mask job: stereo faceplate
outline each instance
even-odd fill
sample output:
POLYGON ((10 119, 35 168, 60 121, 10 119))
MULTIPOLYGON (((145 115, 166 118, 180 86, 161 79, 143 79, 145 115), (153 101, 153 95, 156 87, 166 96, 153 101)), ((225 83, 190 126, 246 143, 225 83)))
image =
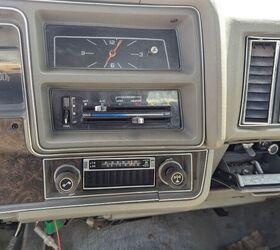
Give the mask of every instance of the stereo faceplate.
POLYGON ((125 155, 118 157, 101 157, 49 159, 44 160, 45 195, 46 199, 71 198, 77 198, 93 196, 98 197, 114 197, 114 200, 129 197, 134 200, 141 199, 147 195, 151 197, 162 200, 169 199, 188 199, 195 196, 200 192, 205 171, 205 167, 207 151, 203 150, 204 151, 177 153, 165 153, 150 155, 125 155), (60 169, 60 176, 59 181, 55 175, 56 169, 60 169), (76 184, 76 188, 73 192, 72 185, 76 184), (77 174, 77 171, 81 174, 81 180, 77 174), (62 165, 65 169, 64 173, 62 170, 62 165), (57 188, 60 183, 59 190, 57 188))

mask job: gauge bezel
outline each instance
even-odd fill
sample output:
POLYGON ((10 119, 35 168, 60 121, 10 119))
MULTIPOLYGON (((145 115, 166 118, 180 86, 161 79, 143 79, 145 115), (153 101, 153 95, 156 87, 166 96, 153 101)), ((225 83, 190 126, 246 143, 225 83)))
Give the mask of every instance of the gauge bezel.
MULTIPOLYGON (((90 36, 92 37, 86 36, 55 36, 53 41, 54 45, 53 53, 54 53, 53 57, 54 61, 53 62, 53 66, 54 68, 65 69, 84 69, 93 70, 91 69, 100 70, 170 70, 170 66, 168 54, 166 46, 166 43, 164 39, 147 38, 129 37, 98 37, 90 36), (146 41, 155 41, 162 42, 164 49, 165 57, 167 65, 167 68, 158 68, 160 69, 154 68, 140 68, 132 64, 131 67, 110 68, 103 66, 105 67, 83 67, 63 66, 57 66, 57 54, 56 39, 59 38, 65 38, 78 39, 105 40, 116 40, 116 41, 121 40, 125 40, 146 41)), ((99 59, 94 59, 97 60, 99 59)))
MULTIPOLYGON (((45 31, 46 47, 47 57, 47 64, 50 69, 69 70, 99 70, 134 71, 180 71, 181 69, 180 56, 176 30, 174 29, 140 29, 124 28, 102 27, 98 27, 63 25, 45 24, 45 31), (165 50, 165 55, 167 62, 166 67, 159 68, 150 66, 152 67, 135 68, 131 67, 115 68, 94 67, 86 68, 88 67, 56 66, 56 39, 63 38, 69 38, 77 39, 116 39, 146 41, 161 41, 165 50)), ((162 61, 162 56, 158 59, 162 61)))

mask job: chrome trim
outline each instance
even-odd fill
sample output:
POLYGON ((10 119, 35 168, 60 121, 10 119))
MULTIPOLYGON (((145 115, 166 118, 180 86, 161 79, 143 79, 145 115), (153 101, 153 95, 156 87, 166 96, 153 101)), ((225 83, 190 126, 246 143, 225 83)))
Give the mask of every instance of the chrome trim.
POLYGON ((259 37, 250 36, 246 37, 245 60, 243 86, 242 93, 241 112, 240 110, 239 127, 265 127, 280 126, 280 123, 272 123, 273 109, 275 93, 276 83, 280 49, 280 42, 278 38, 268 37, 259 37), (272 76, 270 96, 269 102, 269 106, 268 121, 266 122, 246 122, 245 120, 247 100, 248 93, 249 75, 251 60, 252 43, 255 42, 274 42, 276 47, 275 48, 274 60, 272 76))
MULTIPOLYGON (((26 99, 26 119, 24 119, 24 123, 25 137, 28 150, 34 155, 40 157, 44 157, 57 156, 62 157, 70 154, 73 156, 95 154, 99 154, 106 151, 106 147, 98 148, 93 148, 96 150, 83 153, 84 147, 79 147, 78 151, 70 148, 52 149, 43 148, 40 143, 39 138, 37 118, 35 103, 35 98, 33 85, 34 83, 32 73, 30 46, 28 23, 26 16, 21 10, 11 7, 0 7, 0 10, 7 10, 16 12, 23 18, 25 30, 25 38, 27 53, 26 53, 28 69, 30 93, 30 97, 26 99), (31 133, 31 122, 29 112, 30 105, 33 107, 30 112, 34 112, 34 120, 32 121, 34 125, 34 137, 31 133), (34 140, 34 143, 41 152, 35 151, 32 139, 34 140), (29 104, 29 98, 31 99, 31 103, 29 104)), ((167 8, 178 9, 182 8, 191 9, 196 12, 198 18, 199 32, 201 63, 201 76, 202 112, 201 116, 202 120, 202 132, 201 141, 198 145, 182 146, 169 145, 167 146, 157 146, 155 145, 147 147, 143 146, 137 146, 140 150, 134 149, 134 151, 128 151, 129 146, 119 147, 115 146, 114 149, 119 151, 113 151, 112 154, 120 152, 134 153, 143 153, 140 151, 144 149, 147 150, 157 150, 161 148, 165 149, 183 150, 196 149, 202 147, 205 141, 206 120, 205 107, 205 81, 204 62, 203 39, 201 16, 199 10, 192 6, 184 6, 180 5, 176 6, 160 5, 146 5, 124 4, 97 3, 87 2, 83 2, 51 1, 43 1, 34 1, 37 2, 47 2, 71 4, 84 4, 102 6, 129 7, 156 8, 167 8), (125 150, 127 151, 120 151, 125 150)), ((28 97, 26 89, 26 81, 24 87, 26 92, 26 96, 28 97)))
POLYGON ((277 41, 276 44, 274 59, 273 71, 272 76, 271 94, 270 96, 269 113, 268 121, 270 125, 273 121, 272 120, 273 111, 273 108, 275 100, 275 92, 277 76, 277 72, 279 59, 279 41, 277 41))

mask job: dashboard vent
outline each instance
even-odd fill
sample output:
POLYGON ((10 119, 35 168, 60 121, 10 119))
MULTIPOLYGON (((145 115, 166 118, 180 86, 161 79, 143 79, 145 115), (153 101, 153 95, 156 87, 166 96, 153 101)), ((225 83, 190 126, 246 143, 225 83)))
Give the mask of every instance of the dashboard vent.
POLYGON ((272 121, 272 110, 269 109, 273 107, 273 96, 275 85, 275 80, 274 71, 277 45, 277 41, 272 41, 264 40, 260 41, 256 40, 252 40, 248 39, 248 47, 247 67, 247 71, 245 77, 245 88, 244 99, 243 124, 251 125, 269 125, 272 121))

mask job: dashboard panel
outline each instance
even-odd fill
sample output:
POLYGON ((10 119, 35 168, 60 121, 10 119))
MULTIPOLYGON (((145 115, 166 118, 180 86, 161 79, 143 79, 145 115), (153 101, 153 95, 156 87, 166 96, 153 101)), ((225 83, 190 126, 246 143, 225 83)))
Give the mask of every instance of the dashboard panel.
MULTIPOLYGON (((34 23, 34 37, 41 37, 41 42, 31 39, 32 47, 40 52, 39 63, 33 66, 38 69, 30 86, 32 91, 31 100, 33 110, 30 114, 32 122, 31 137, 33 150, 40 154, 62 154, 66 152, 78 153, 82 152, 115 150, 120 148, 137 151, 146 147, 155 148, 159 146, 180 146, 184 148, 197 147, 203 143, 205 133, 204 92, 200 21, 199 16, 195 9, 189 8, 152 8, 146 7, 137 9, 133 24, 131 22, 131 13, 136 10, 134 6, 116 6, 104 5, 92 6, 89 11, 88 6, 82 5, 75 13, 75 19, 69 18, 68 12, 73 6, 67 5, 63 9, 47 11, 40 9, 40 4, 37 12, 38 22, 34 23), (139 126, 135 129, 126 130, 119 127, 118 131, 103 128, 87 130, 87 133, 82 133, 78 130, 72 130, 70 134, 63 130, 53 130, 53 121, 58 120, 53 116, 52 101, 49 94, 54 89, 73 89, 77 91, 95 91, 99 92, 108 91, 121 91, 125 89, 131 91, 148 90, 171 90, 177 91, 180 98, 180 126, 170 126, 168 134, 163 131, 169 124, 158 128, 139 126), (115 46, 101 47, 102 55, 96 52, 103 65, 102 69, 86 70, 82 68, 53 68, 54 58, 54 37, 59 36, 77 36, 77 34, 88 37, 100 36, 119 37, 154 38, 164 40, 166 49, 162 50, 163 58, 156 59, 159 54, 149 54, 150 47, 145 47, 143 52, 143 58, 155 58, 142 61, 142 57, 133 63, 148 64, 141 70, 133 70, 129 68, 118 70, 103 69, 106 61, 113 63, 120 56, 124 59, 127 55, 126 53, 113 56, 118 45, 117 52, 121 52, 125 48, 131 49, 139 43, 137 42, 128 47, 119 43, 122 39, 111 39, 115 46), (153 60, 161 60, 160 65, 165 65, 163 69, 152 70, 153 60), (154 13, 155 9, 161 17, 154 23, 154 13), (167 70, 167 54, 170 68, 175 70, 167 70), (108 11, 113 11, 108 19, 108 11), (181 46, 184 42, 188 46, 181 46), (172 21, 175 17, 176 21, 172 21)), ((89 58, 81 55, 80 59, 71 59, 71 63, 80 63, 81 58, 89 58)), ((84 54, 83 49, 79 47, 78 54, 84 54)), ((128 62, 118 61, 123 67, 128 62)), ((87 61, 83 66, 88 66, 91 61, 87 61)), ((141 116, 131 118, 143 120, 141 116)), ((88 46, 95 45, 87 41, 88 46)), ((63 59, 64 64, 68 61, 63 59)))
MULTIPOLYGON (((138 9, 134 6, 98 5, 91 8, 81 5, 73 19, 67 14, 74 6, 70 5, 62 9, 52 10, 53 4, 27 2, 34 8, 31 15, 38 21, 27 24, 25 14, 15 9, 0 9, 3 14, 10 16, 22 35, 22 52, 25 76, 23 80, 27 107, 21 120, 5 120, 3 127, 9 140, 19 133, 24 133, 26 144, 17 158, 21 161, 0 190, 4 195, 12 185, 13 179, 23 174, 19 169, 29 161, 31 166, 29 174, 35 178, 31 186, 25 178, 21 183, 22 189, 27 190, 28 199, 23 199, 18 189, 14 196, 0 201, 0 213, 46 209, 61 207, 65 208, 90 205, 139 203, 150 202, 157 207, 159 202, 187 201, 191 203, 196 202, 205 191, 204 185, 208 162, 208 150, 199 146, 204 145, 205 131, 203 59, 201 26, 199 14, 194 8, 188 7, 181 9, 170 7, 168 9, 147 7, 138 9), (154 9, 163 17, 154 22, 154 9), (137 10, 135 21, 131 23, 131 12, 137 10), (115 12, 107 19, 108 12, 115 12), (26 156, 26 150, 30 150, 31 154, 26 156), (118 13, 122 13, 121 20, 118 13)), ((12 164, 12 150, 2 157, 7 163, 2 171, 12 164)))
POLYGON ((1 218, 29 221, 62 217, 67 218, 84 216, 133 217, 261 201, 279 191, 277 166, 279 159, 279 126, 243 126, 247 115, 265 115, 261 119, 271 119, 272 123, 278 123, 278 60, 279 50, 278 13, 268 16, 261 11, 265 7, 257 1, 255 9, 240 1, 211 1, 197 0, 163 1, 143 0, 138 3, 98 3, 87 1, 38 1, 2 0, 0 6, 0 134, 4 138, 0 145, 0 212, 1 218), (264 179, 253 188, 251 181, 259 181, 260 169, 258 163, 263 167, 264 179), (250 39, 264 45, 252 49, 247 45, 250 39), (267 44, 268 40, 273 42, 272 50, 267 44), (240 10, 241 3, 246 12, 240 10), (275 178, 268 180, 272 173, 275 178))

